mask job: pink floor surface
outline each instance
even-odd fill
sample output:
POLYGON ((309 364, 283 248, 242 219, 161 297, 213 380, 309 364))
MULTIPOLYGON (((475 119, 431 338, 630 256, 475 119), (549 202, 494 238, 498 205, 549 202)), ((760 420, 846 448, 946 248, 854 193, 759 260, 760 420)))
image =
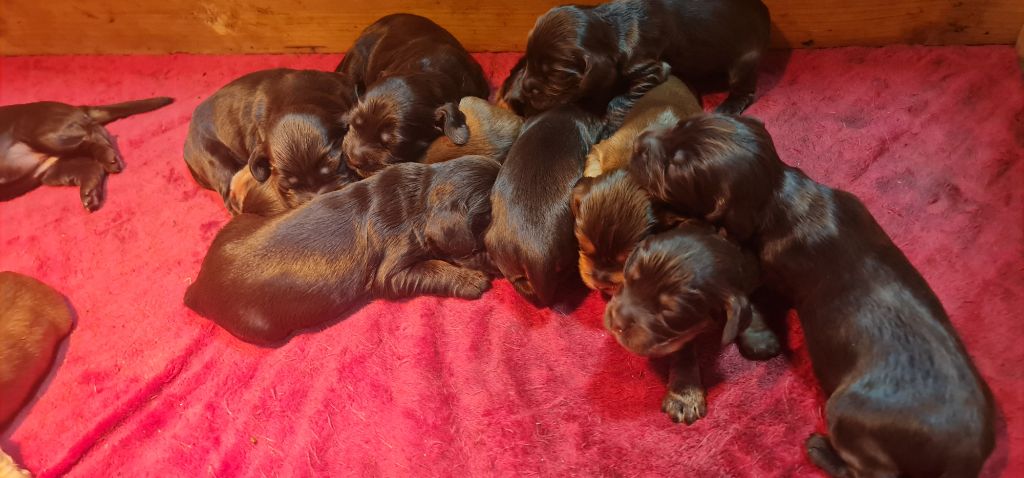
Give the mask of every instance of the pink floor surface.
MULTIPOLYGON (((79 320, 57 369, 40 396, 0 438, 0 446, 40 476, 638 476, 823 477, 804 457, 802 441, 821 425, 822 403, 798 329, 791 332, 788 353, 763 364, 744 361, 733 347, 703 351, 710 414, 692 427, 674 424, 658 410, 664 390, 664 368, 623 351, 599 326, 604 301, 592 294, 570 315, 532 308, 502 279, 479 302, 425 297, 399 303, 377 301, 326 330, 300 335, 276 350, 248 347, 184 308, 181 298, 216 231, 230 218, 216 195, 193 184, 180 154, 191 113, 202 99, 235 77, 254 70, 280 66, 330 69, 340 55, 0 58, 0 104, 51 100, 90 105, 165 94, 178 99, 171 107, 111 124, 129 167, 110 179, 107 204, 94 215, 82 211, 75 189, 41 189, 0 206, 0 268, 36 276, 69 296, 79 320)), ((759 99, 747 113, 765 120, 783 158, 821 181, 857 193, 938 293, 997 400, 1000 408, 999 443, 984 472, 987 477, 1024 475, 1024 204, 1024 85, 1011 47, 899 47, 801 51, 765 64, 759 99)), ((509 69, 514 55, 479 55, 495 84, 509 69)))

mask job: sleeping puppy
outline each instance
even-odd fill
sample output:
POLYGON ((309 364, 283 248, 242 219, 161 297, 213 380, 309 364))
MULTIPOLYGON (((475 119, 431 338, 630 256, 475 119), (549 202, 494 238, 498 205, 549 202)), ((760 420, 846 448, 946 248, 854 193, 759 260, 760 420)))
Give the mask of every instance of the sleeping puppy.
POLYGON ((659 82, 650 79, 666 76, 662 62, 666 62, 672 73, 689 82, 704 83, 728 79, 729 96, 717 110, 730 113, 739 113, 752 103, 755 91, 757 66, 768 41, 770 21, 768 10, 760 0, 725 0, 714 2, 694 0, 616 0, 596 6, 562 6, 551 9, 538 19, 528 38, 525 69, 519 87, 510 89, 506 102, 520 107, 517 111, 527 116, 565 103, 579 103, 589 110, 602 114, 606 111, 610 131, 615 131, 634 101, 659 82))
POLYGON ((826 419, 829 436, 811 435, 806 444, 811 461, 833 476, 976 477, 994 446, 993 405, 990 391, 978 373, 934 292, 854 195, 816 183, 799 170, 780 162, 771 138, 761 123, 749 118, 702 114, 671 128, 645 133, 630 164, 632 175, 658 200, 672 205, 679 212, 700 217, 725 228, 730 235, 755 246, 766 281, 791 301, 799 316, 815 373, 827 395, 826 419))
POLYGON ((278 190, 271 182, 259 182, 253 177, 250 168, 241 168, 232 178, 229 191, 228 208, 233 215, 237 215, 245 213, 266 216, 273 216, 284 212, 290 209, 278 190))
POLYGON ((124 162, 112 138, 103 126, 119 119, 157 109, 171 103, 173 99, 161 97, 102 106, 75 106, 54 102, 40 102, 0 107, 0 201, 11 200, 43 185, 58 186, 79 186, 83 206, 90 212, 98 210, 104 203, 106 178, 108 174, 117 173, 123 170, 124 162))
POLYGON ((361 176, 366 177, 391 164, 419 160, 433 141, 443 134, 458 146, 470 140, 465 118, 456 105, 466 96, 488 98, 489 86, 480 66, 448 31, 426 18, 409 14, 393 14, 382 18, 364 30, 336 70, 354 80, 361 94, 358 103, 347 117, 351 127, 343 142, 349 164, 361 176))
POLYGON ((673 75, 665 82, 649 91, 640 98, 626 116, 621 128, 608 138, 598 143, 588 155, 583 177, 595 177, 604 172, 627 167, 633 151, 636 138, 646 129, 653 126, 674 126, 678 121, 703 111, 698 99, 684 83, 673 75))
POLYGON ((491 196, 493 220, 484 237, 486 248, 496 266, 520 294, 537 305, 544 306, 552 304, 559 286, 567 279, 578 274, 575 266, 577 245, 574 239, 570 202, 573 186, 581 176, 584 157, 596 140, 601 128, 600 119, 574 106, 567 106, 548 111, 527 121, 519 137, 513 145, 495 183, 491 196))
POLYGON ((651 236, 639 243, 626 262, 621 292, 615 295, 607 305, 604 320, 605 326, 624 348, 639 355, 655 357, 672 355, 668 392, 663 402, 663 410, 675 421, 690 424, 706 414, 705 393, 701 381, 693 339, 702 333, 721 330, 722 344, 731 343, 748 324, 759 331, 767 328, 747 298, 760 280, 756 258, 719 234, 712 226, 689 221, 668 232, 651 236))
POLYGON ((0 429, 16 416, 20 409, 31 397, 41 381, 50 371, 58 347, 71 330, 73 313, 63 295, 36 279, 16 273, 6 271, 0 273, 0 429))
POLYGON ((397 165, 339 191, 322 195, 305 205, 272 218, 246 214, 235 217, 216 237, 193 284, 188 288, 184 300, 187 306, 245 341, 261 345, 278 344, 295 331, 319 325, 336 318, 360 302, 374 298, 401 299, 422 295, 476 299, 490 287, 489 266, 480 238, 491 216, 488 196, 500 165, 489 158, 466 157, 432 165, 413 163, 397 165))
POLYGON ((354 85, 342 76, 334 73, 308 70, 272 69, 251 73, 229 83, 200 104, 193 114, 184 148, 185 160, 193 177, 201 186, 218 192, 230 209, 229 195, 232 178, 241 168, 248 168, 253 178, 260 183, 269 183, 291 209, 311 200, 315 195, 339 189, 356 179, 345 163, 341 146, 346 129, 342 116, 355 104, 354 85))
POLYGON ((507 109, 491 104, 482 98, 466 97, 459 102, 459 111, 465 115, 469 139, 465 144, 459 145, 446 136, 441 136, 433 141, 420 162, 430 164, 445 161, 467 155, 478 155, 492 158, 499 162, 503 162, 512 144, 518 136, 522 125, 522 119, 507 109))

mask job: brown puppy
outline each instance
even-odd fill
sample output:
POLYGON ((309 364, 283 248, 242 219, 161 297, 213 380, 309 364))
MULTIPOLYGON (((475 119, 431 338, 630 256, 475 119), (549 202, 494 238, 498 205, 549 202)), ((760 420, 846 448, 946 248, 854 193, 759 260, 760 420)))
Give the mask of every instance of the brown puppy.
POLYGON ((596 177, 604 172, 627 167, 633 152, 636 139, 646 129, 653 126, 674 126, 678 121, 703 111, 698 99, 684 83, 674 76, 670 76, 665 82, 649 91, 640 98, 626 116, 621 128, 608 138, 597 144, 588 155, 583 177, 596 177))
POLYGON ((490 207, 488 197, 500 164, 488 158, 466 157, 432 165, 412 163, 397 165, 339 191, 319 196, 308 204, 269 219, 247 214, 234 218, 215 238, 195 282, 187 289, 184 304, 245 341, 263 345, 277 344, 297 330, 316 326, 336 318, 360 302, 374 298, 402 299, 424 294, 475 299, 490 287, 489 268, 480 238, 489 220, 490 207))
POLYGON ((430 164, 445 161, 467 155, 478 155, 492 158, 499 162, 503 162, 511 146, 519 134, 523 119, 509 110, 492 104, 482 98, 466 97, 459 102, 459 111, 465 115, 469 139, 465 144, 459 145, 446 136, 438 137, 429 147, 420 162, 430 164))
POLYGON ((75 106, 54 102, 41 102, 0 107, 0 201, 11 200, 43 185, 58 186, 72 185, 80 187, 80 196, 84 207, 90 212, 98 210, 104 203, 106 178, 108 173, 117 173, 123 170, 124 162, 112 138, 103 126, 119 119, 157 109, 171 103, 172 98, 152 98, 104 106, 75 106))
POLYGON ((290 209, 278 190, 271 182, 260 183, 253 177, 250 168, 241 168, 232 178, 229 191, 228 206, 229 211, 234 215, 246 213, 264 216, 273 216, 284 212, 290 209))
POLYGON ((409 14, 393 14, 382 18, 365 29, 335 71, 353 78, 359 90, 364 92, 349 116, 351 127, 343 142, 350 166, 364 178, 391 164, 419 160, 432 142, 442 134, 459 146, 470 140, 465 118, 456 106, 463 97, 472 96, 488 98, 489 87, 481 67, 449 32, 427 18, 409 14))
POLYGON ((725 238, 707 224, 688 222, 668 232, 651 236, 641 242, 626 262, 622 290, 607 304, 604 321, 605 326, 626 349, 639 355, 656 357, 674 354, 669 379, 669 390, 663 402, 663 410, 675 421, 690 424, 706 414, 705 392, 701 382, 693 339, 704 332, 721 330, 722 345, 732 342, 741 330, 750 326, 759 331, 767 330, 757 311, 748 301, 748 296, 756 287, 760 276, 756 258, 725 238))
POLYGON ((73 313, 64 297, 58 292, 38 280, 17 273, 0 271, 0 427, 8 423, 18 412, 50 369, 58 346, 71 330, 73 313))
POLYGON ((811 460, 832 476, 976 477, 994 446, 992 395, 964 349, 941 304, 929 286, 855 196, 814 182, 798 169, 785 165, 778 157, 771 138, 761 123, 749 118, 701 114, 668 129, 644 133, 631 164, 631 173, 657 200, 726 228, 730 235, 757 247, 766 283, 791 300, 798 313, 816 376, 827 394, 826 417, 829 436, 813 435, 806 443, 811 460))
POLYGON ((690 82, 704 83, 728 79, 730 94, 718 111, 740 113, 753 101, 758 63, 768 41, 770 21, 768 10, 760 0, 725 0, 713 2, 694 0, 616 0, 596 6, 561 6, 552 9, 539 18, 528 39, 525 70, 518 87, 507 91, 506 101, 518 111, 527 115, 567 103, 578 103, 598 114, 607 113, 610 132, 616 130, 633 102, 658 83, 651 78, 664 78, 662 61, 667 63, 672 73, 690 82))
POLYGON ((290 209, 312 200, 315 195, 339 189, 356 179, 345 163, 341 146, 346 129, 342 118, 355 102, 354 86, 342 76, 327 72, 308 70, 274 69, 251 73, 229 83, 200 104, 193 114, 184 149, 185 160, 194 179, 202 186, 220 193, 227 206, 232 178, 242 167, 248 167, 254 179, 261 183, 269 182, 290 209))
POLYGON ((581 176, 585 154, 596 141, 601 128, 600 119, 574 106, 567 106, 546 112, 527 121, 520 136, 513 145, 495 183, 491 198, 494 218, 484 238, 487 250, 495 264, 521 295, 538 305, 545 306, 552 304, 559 286, 567 279, 578 274, 575 266, 577 245, 574 239, 570 202, 573 186, 581 176))

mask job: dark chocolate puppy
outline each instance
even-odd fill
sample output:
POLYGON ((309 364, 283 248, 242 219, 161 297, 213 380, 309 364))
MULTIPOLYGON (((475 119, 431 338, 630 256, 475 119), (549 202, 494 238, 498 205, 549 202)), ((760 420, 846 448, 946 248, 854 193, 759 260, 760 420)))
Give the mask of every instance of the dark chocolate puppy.
POLYGON ((751 325, 756 330, 764 330, 765 326, 756 309, 751 306, 747 296, 756 288, 759 278, 756 258, 722 236, 710 225, 691 222, 679 226, 671 231, 651 236, 641 242, 625 263, 623 289, 608 302, 604 320, 605 326, 624 348, 639 355, 656 357, 674 354, 669 381, 669 391, 663 402, 663 409, 676 422, 684 421, 689 425, 706 414, 704 389, 701 383, 693 339, 704 332, 720 332, 723 346, 736 339, 740 331, 751 325))
POLYGON ((353 79, 361 93, 358 104, 348 116, 351 128, 345 138, 345 148, 350 166, 362 176, 366 177, 391 164, 419 160, 433 141, 443 134, 460 146, 470 139, 465 117, 458 109, 459 100, 468 96, 488 98, 489 87, 481 67, 449 32, 427 18, 409 14, 393 14, 382 18, 365 29, 339 65, 337 71, 353 79))
POLYGON ((312 200, 315 195, 339 189, 356 179, 345 163, 341 145, 347 127, 342 118, 355 102, 354 85, 336 73, 308 70, 273 69, 251 73, 229 83, 200 104, 193 114, 184 149, 185 160, 193 177, 201 186, 219 192, 228 207, 231 179, 242 167, 248 167, 254 179, 261 183, 270 182, 290 209, 312 200))
POLYGON ((726 228, 729 234, 753 246, 759 254, 765 282, 790 299, 798 312, 815 373, 827 395, 826 418, 829 436, 813 435, 806 443, 811 460, 834 477, 976 477, 994 446, 992 397, 950 323, 942 305, 923 278, 854 195, 816 183, 801 171, 780 162, 771 138, 760 122, 749 118, 702 114, 668 129, 645 133, 631 162, 631 173, 657 200, 726 228))
POLYGON ((489 194, 500 165, 489 158, 466 157, 432 165, 414 163, 398 165, 338 191, 322 195, 305 205, 269 219, 247 213, 234 218, 215 238, 195 282, 186 290, 185 304, 245 341, 263 345, 277 344, 299 329, 314 327, 336 318, 361 301, 374 298, 401 299, 423 294, 477 299, 490 287, 489 264, 480 239, 490 218, 489 194))
POLYGON ((525 69, 517 85, 508 85, 505 101, 525 115, 567 103, 579 103, 594 112, 603 113, 607 110, 610 132, 616 129, 634 101, 666 78, 662 62, 667 62, 673 74, 688 82, 701 84, 722 79, 728 80, 730 94, 718 111, 740 113, 753 101, 758 63, 768 41, 770 21, 768 10, 760 0, 618 0, 596 6, 561 6, 552 9, 539 18, 527 42, 525 69))
POLYGON ((498 176, 492 193, 493 219, 484 239, 488 251, 495 264, 521 295, 539 305, 545 306, 553 303, 557 289, 566 279, 577 275, 577 245, 574 238, 570 201, 573 187, 582 174, 584 158, 597 139, 601 126, 599 119, 574 106, 567 106, 546 112, 527 121, 519 137, 513 145, 498 176))
POLYGON ((54 102, 41 102, 0 107, 0 201, 6 201, 22 195, 43 185, 60 186, 79 186, 83 206, 90 211, 99 210, 105 198, 106 174, 120 172, 125 164, 112 138, 103 126, 118 119, 154 110, 171 103, 172 98, 152 98, 104 106, 75 106, 54 102))

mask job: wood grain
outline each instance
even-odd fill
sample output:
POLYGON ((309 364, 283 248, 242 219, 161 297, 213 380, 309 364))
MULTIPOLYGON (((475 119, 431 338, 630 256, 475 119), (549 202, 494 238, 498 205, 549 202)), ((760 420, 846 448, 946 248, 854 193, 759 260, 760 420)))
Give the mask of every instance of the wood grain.
MULTIPOLYGON (((520 51, 537 16, 565 0, 253 0, 234 1, 215 0, 0 0, 0 55, 61 54, 124 54, 343 52, 364 27, 385 14, 402 11, 427 15, 454 33, 470 51, 520 51)), ((1024 21, 1024 0, 767 0, 775 25, 773 44, 777 47, 819 47, 905 43, 944 44, 1013 44, 1024 21)))

